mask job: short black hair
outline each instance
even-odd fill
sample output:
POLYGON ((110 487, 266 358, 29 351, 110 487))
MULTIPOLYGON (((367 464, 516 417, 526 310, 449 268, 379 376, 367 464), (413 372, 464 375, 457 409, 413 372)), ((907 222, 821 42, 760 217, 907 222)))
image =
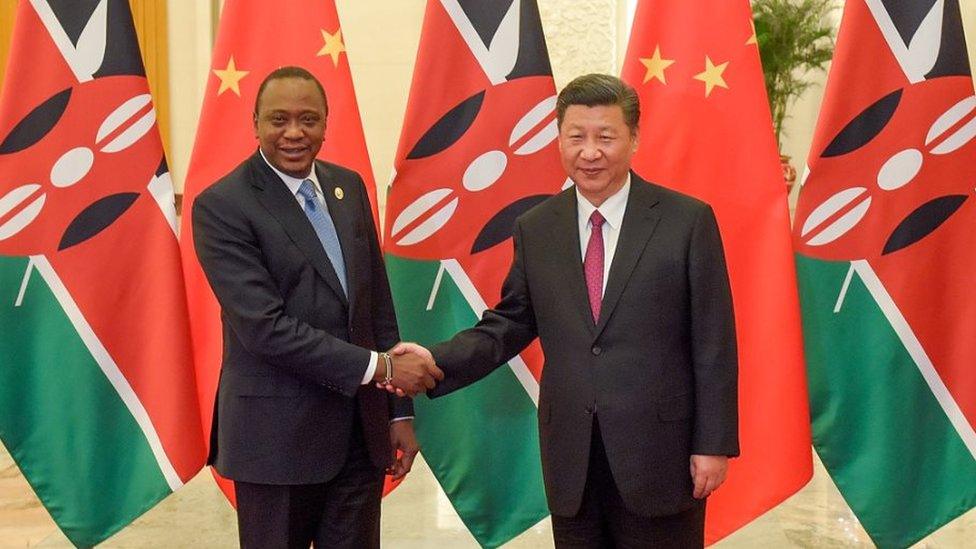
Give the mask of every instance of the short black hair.
POLYGON ((557 97, 557 122, 561 127, 567 107, 574 105, 581 105, 589 107, 600 106, 617 106, 621 107, 624 119, 631 132, 636 134, 639 125, 640 113, 639 98, 634 88, 615 76, 595 73, 577 77, 564 87, 557 97))
POLYGON ((297 78, 313 82, 321 95, 325 109, 325 113, 328 114, 328 104, 326 94, 324 88, 317 78, 310 71, 298 66, 285 66, 272 71, 261 83, 255 100, 254 111, 254 117, 257 119, 259 108, 261 98, 266 87, 271 81, 276 80, 292 78, 297 78))

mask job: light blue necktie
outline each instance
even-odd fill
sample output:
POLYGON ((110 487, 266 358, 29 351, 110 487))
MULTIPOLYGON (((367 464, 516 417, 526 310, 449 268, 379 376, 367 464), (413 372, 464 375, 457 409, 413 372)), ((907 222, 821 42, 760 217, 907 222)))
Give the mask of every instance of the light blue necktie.
POLYGON ((344 293, 348 296, 345 267, 340 244, 334 223, 330 215, 319 202, 316 196, 312 181, 306 178, 301 184, 298 192, 305 200, 304 211, 311 222, 315 231, 321 242, 336 272, 344 293))

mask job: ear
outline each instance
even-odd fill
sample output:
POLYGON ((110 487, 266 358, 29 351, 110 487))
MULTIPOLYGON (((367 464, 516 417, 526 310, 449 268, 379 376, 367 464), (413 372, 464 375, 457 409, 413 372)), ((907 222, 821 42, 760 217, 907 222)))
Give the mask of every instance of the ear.
POLYGON ((253 113, 253 124, 254 134, 255 138, 259 138, 258 129, 258 117, 257 113, 253 113))

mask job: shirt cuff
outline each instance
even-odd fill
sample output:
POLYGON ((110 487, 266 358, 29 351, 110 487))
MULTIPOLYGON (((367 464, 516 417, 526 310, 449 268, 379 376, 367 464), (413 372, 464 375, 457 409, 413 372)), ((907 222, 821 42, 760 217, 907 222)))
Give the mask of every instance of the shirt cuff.
POLYGON ((378 359, 378 352, 370 352, 370 359, 365 372, 361 385, 366 385, 370 383, 373 379, 376 371, 378 359))
POLYGON ((388 422, 391 424, 402 421, 409 420, 413 420, 415 416, 405 416, 401 417, 393 418, 388 422))

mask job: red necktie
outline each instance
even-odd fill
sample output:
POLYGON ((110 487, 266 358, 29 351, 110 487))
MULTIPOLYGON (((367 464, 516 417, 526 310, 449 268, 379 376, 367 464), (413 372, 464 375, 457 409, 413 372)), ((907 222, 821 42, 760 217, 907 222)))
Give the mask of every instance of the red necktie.
POLYGON ((588 242, 584 259, 584 272, 587 286, 590 305, 594 323, 598 323, 601 308, 603 287, 604 269, 604 241, 601 227, 606 220, 598 210, 594 210, 590 217, 591 229, 591 234, 588 242))

